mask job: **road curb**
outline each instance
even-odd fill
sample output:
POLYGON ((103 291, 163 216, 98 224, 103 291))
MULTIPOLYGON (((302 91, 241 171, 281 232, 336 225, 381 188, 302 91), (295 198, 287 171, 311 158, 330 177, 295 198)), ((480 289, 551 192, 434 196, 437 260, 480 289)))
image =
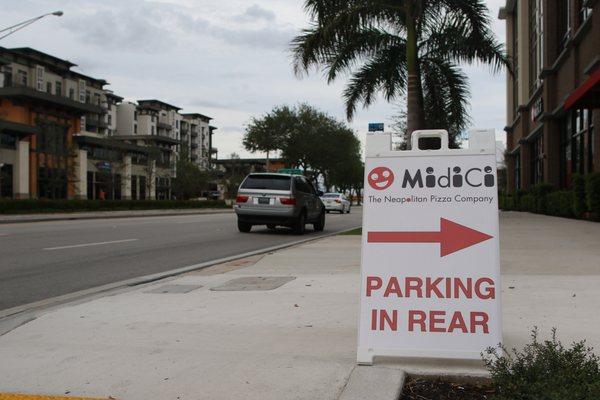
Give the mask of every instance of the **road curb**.
POLYGON ((44 313, 65 305, 85 302, 112 294, 118 291, 176 276, 189 272, 199 270, 220 264, 252 256, 273 252, 338 235, 355 229, 361 226, 355 226, 350 228, 323 234, 248 252, 221 258, 157 273, 129 279, 71 293, 43 300, 14 307, 0 311, 0 336, 5 334, 33 320, 44 313))
POLYGON ((399 367, 386 365, 384 366, 365 366, 357 365, 353 369, 338 399, 339 400, 362 400, 366 399, 375 400, 399 400, 407 375, 404 370, 399 367))
MULTIPOLYGON (((169 213, 147 214, 100 215, 77 215, 76 213, 72 215, 64 215, 53 217, 50 213, 48 217, 39 216, 29 219, 28 218, 11 220, 0 217, 0 225, 5 224, 39 222, 52 222, 61 221, 84 220, 111 219, 136 218, 147 217, 181 216, 194 215, 205 215, 229 213, 233 213, 233 208, 224 208, 222 209, 216 209, 200 210, 193 212, 177 212, 169 213)), ((25 216, 28 214, 18 214, 10 216, 25 216)))

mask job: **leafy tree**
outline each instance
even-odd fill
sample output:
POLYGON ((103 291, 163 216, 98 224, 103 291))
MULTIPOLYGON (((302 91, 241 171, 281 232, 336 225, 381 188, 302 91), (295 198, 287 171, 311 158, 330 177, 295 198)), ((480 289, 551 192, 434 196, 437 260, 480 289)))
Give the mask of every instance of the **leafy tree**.
POLYGON ((478 62, 490 65, 495 72, 508 62, 491 30, 489 12, 483 0, 305 0, 305 7, 313 24, 292 41, 295 72, 300 75, 309 71, 311 67, 324 68, 329 83, 349 72, 351 76, 343 95, 346 103, 346 113, 349 120, 353 117, 358 103, 369 106, 380 91, 388 101, 397 100, 402 94, 407 96, 407 130, 410 134, 416 129, 445 128, 454 136, 464 129, 469 121, 467 108, 469 96, 468 80, 458 64, 478 62))
POLYGON ((246 150, 253 152, 259 151, 266 152, 267 166, 267 171, 269 168, 269 153, 280 149, 282 144, 282 139, 289 134, 289 130, 293 125, 294 114, 292 109, 287 106, 275 107, 270 113, 258 118, 253 118, 246 128, 246 131, 243 140, 243 144, 246 150))
POLYGON ((184 149, 180 154, 179 158, 176 163, 177 176, 172 180, 171 187, 172 192, 178 200, 189 200, 189 199, 201 196, 202 192, 207 189, 210 177, 208 173, 200 169, 196 164, 189 160, 187 150, 184 149))

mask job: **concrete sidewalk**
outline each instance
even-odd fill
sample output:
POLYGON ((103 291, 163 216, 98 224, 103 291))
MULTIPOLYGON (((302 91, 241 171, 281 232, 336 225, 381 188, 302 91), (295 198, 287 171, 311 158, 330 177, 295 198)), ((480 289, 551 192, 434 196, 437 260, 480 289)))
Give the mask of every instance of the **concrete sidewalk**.
MULTIPOLYGON (((13 392, 100 397, 111 396, 124 399, 338 399, 346 388, 357 388, 347 380, 355 367, 359 280, 360 236, 337 236, 265 255, 232 262, 76 305, 60 308, 0 337, 0 392, 13 392)), ((501 215, 504 337, 506 346, 520 346, 528 341, 531 328, 536 324, 545 338, 556 325, 560 339, 566 344, 583 338, 600 350, 600 323, 597 313, 600 279, 600 224, 520 213, 507 213, 501 215)), ((386 368, 402 368, 410 372, 483 373, 480 366, 435 361, 417 364, 375 361, 386 368)))
POLYGON ((0 224, 27 222, 37 222, 52 221, 73 220, 100 219, 163 216, 189 215, 204 214, 229 213, 233 212, 232 206, 227 208, 168 209, 148 210, 103 211, 91 212, 53 213, 20 214, 4 215, 0 214, 0 224))

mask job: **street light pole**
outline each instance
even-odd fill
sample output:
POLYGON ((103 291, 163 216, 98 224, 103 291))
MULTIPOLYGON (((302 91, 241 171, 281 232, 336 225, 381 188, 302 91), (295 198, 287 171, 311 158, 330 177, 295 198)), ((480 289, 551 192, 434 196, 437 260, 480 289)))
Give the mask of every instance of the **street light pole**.
POLYGON ((0 30, 0 34, 3 36, 0 36, 0 40, 33 23, 47 16, 57 16, 59 17, 63 15, 63 11, 57 11, 49 13, 27 20, 6 28, 0 30), (6 31, 8 33, 1 34, 6 31))

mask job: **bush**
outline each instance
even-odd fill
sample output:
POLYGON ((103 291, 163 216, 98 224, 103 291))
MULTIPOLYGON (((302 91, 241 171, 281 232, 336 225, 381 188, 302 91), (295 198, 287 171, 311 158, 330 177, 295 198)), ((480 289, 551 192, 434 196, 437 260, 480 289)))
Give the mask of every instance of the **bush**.
POLYGON ((600 359, 592 353, 592 349, 585 346, 585 341, 573 343, 571 348, 564 348, 561 342, 556 339, 556 330, 552 329, 552 339, 541 342, 538 341, 537 328, 532 331, 532 342, 528 344, 520 351, 514 349, 510 352, 503 348, 504 354, 499 354, 496 349, 489 348, 483 356, 486 365, 490 373, 495 392, 491 399, 496 400, 561 400, 570 399, 587 400, 600 399, 600 359))
POLYGON ((534 212, 536 211, 536 198, 531 194, 525 194, 520 197, 518 205, 518 209, 521 211, 534 212))
POLYGON ((574 174, 572 178, 573 204, 573 210, 575 218, 581 218, 583 214, 587 211, 586 198, 586 187, 585 180, 583 176, 579 174, 574 174))
POLYGON ((573 209, 573 192, 566 190, 562 191, 558 191, 551 193, 547 196, 547 214, 550 215, 571 218, 574 216, 573 209))
POLYGON ((207 208, 222 208, 227 206, 223 201, 212 200, 200 201, 191 200, 187 201, 179 200, 73 200, 48 200, 44 199, 36 200, 22 200, 0 199, 0 214, 34 213, 51 212, 99 211, 147 210, 158 209, 184 209, 207 208))
POLYGON ((534 212, 541 213, 547 213, 547 197, 554 189, 553 185, 546 183, 541 183, 533 186, 531 193, 535 199, 535 207, 534 212))
POLYGON ((588 174, 586 185, 587 203, 589 210, 593 215, 596 219, 600 219, 600 173, 594 173, 589 175, 588 174))

